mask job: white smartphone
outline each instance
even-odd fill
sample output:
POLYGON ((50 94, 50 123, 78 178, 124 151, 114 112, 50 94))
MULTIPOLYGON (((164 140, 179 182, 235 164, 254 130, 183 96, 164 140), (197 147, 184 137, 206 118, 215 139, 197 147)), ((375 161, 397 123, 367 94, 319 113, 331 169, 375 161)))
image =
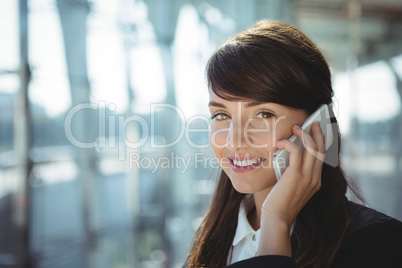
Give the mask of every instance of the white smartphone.
MULTIPOLYGON (((327 151, 332 144, 334 139, 334 135, 332 126, 331 122, 331 118, 333 115, 332 111, 332 107, 327 105, 328 104, 323 104, 312 114, 308 117, 301 127, 303 129, 310 134, 312 134, 311 129, 311 125, 314 121, 318 121, 325 137, 325 147, 327 151)), ((277 180, 279 180, 289 164, 289 152, 285 150, 278 150, 273 156, 273 164, 277 180)), ((302 140, 294 135, 293 135, 288 139, 297 145, 304 150, 302 140)))

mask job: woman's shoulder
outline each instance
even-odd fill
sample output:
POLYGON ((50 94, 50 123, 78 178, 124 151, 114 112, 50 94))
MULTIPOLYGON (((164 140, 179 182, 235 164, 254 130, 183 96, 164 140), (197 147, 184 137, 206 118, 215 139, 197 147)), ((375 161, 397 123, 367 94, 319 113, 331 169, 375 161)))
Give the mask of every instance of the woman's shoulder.
POLYGON ((397 229, 402 227, 402 222, 385 214, 368 207, 348 201, 347 208, 348 206, 348 211, 351 217, 351 222, 349 227, 348 234, 366 229, 367 228, 381 228, 387 225, 395 226, 397 229))
POLYGON ((351 216, 351 221, 347 232, 344 239, 344 242, 348 242, 348 240, 352 240, 356 243, 365 243, 369 241, 372 242, 367 244, 372 244, 376 242, 385 242, 385 245, 378 245, 382 248, 386 248, 386 245, 397 244, 400 248, 402 245, 402 222, 392 217, 368 207, 348 201, 348 210, 351 216))
MULTIPOLYGON (((385 214, 365 206, 356 204, 352 202, 348 202, 348 210, 351 216, 351 221, 348 230, 338 251, 334 260, 334 264, 350 263, 353 265, 361 265, 358 267, 385 267, 384 264, 389 265, 386 267, 400 267, 402 262, 400 255, 402 251, 402 222, 385 214)), ((340 267, 345 267, 341 265, 340 267)))

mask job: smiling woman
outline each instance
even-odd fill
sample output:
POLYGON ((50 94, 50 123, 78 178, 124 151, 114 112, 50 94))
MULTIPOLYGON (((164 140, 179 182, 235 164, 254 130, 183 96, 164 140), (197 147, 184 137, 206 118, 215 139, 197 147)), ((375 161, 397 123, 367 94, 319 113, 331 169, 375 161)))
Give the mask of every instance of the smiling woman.
MULTIPOLYGON (((276 21, 261 21, 252 28, 239 34, 219 47, 208 63, 207 74, 210 91, 210 103, 211 123, 210 144, 221 166, 222 170, 209 211, 196 234, 187 260, 186 267, 304 267, 402 267, 399 255, 402 250, 402 223, 376 211, 349 201, 345 195, 349 184, 340 165, 332 166, 325 160, 330 156, 339 159, 340 145, 340 133, 334 133, 339 138, 325 151, 325 138, 319 124, 313 124, 310 134, 299 127, 320 105, 332 103, 333 93, 329 68, 321 52, 305 35, 292 26, 276 21), (272 164, 272 156, 279 148, 289 151, 289 165, 278 182, 272 164), (314 150, 303 150, 287 139, 293 134, 300 138, 304 147, 314 150), (314 157, 317 153, 325 154, 325 159, 314 157)), ((332 118, 333 129, 338 129, 336 118, 332 118)))

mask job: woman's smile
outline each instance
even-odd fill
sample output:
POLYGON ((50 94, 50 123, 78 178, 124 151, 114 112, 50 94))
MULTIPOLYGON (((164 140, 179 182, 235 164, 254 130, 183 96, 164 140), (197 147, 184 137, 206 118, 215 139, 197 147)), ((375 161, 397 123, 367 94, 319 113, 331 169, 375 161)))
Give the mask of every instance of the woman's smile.
POLYGON ((263 157, 255 157, 247 155, 243 156, 235 155, 237 156, 230 156, 226 157, 228 158, 231 170, 236 173, 243 173, 251 171, 261 166, 262 162, 267 158, 263 157))

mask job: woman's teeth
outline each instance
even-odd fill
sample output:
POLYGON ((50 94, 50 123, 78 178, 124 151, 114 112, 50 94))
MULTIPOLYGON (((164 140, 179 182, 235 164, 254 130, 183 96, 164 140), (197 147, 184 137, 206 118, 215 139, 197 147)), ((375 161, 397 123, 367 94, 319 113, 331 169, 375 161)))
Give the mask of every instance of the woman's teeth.
POLYGON ((259 163, 263 160, 263 158, 259 158, 259 159, 246 160, 240 161, 233 160, 234 165, 242 167, 249 166, 254 164, 259 163))

